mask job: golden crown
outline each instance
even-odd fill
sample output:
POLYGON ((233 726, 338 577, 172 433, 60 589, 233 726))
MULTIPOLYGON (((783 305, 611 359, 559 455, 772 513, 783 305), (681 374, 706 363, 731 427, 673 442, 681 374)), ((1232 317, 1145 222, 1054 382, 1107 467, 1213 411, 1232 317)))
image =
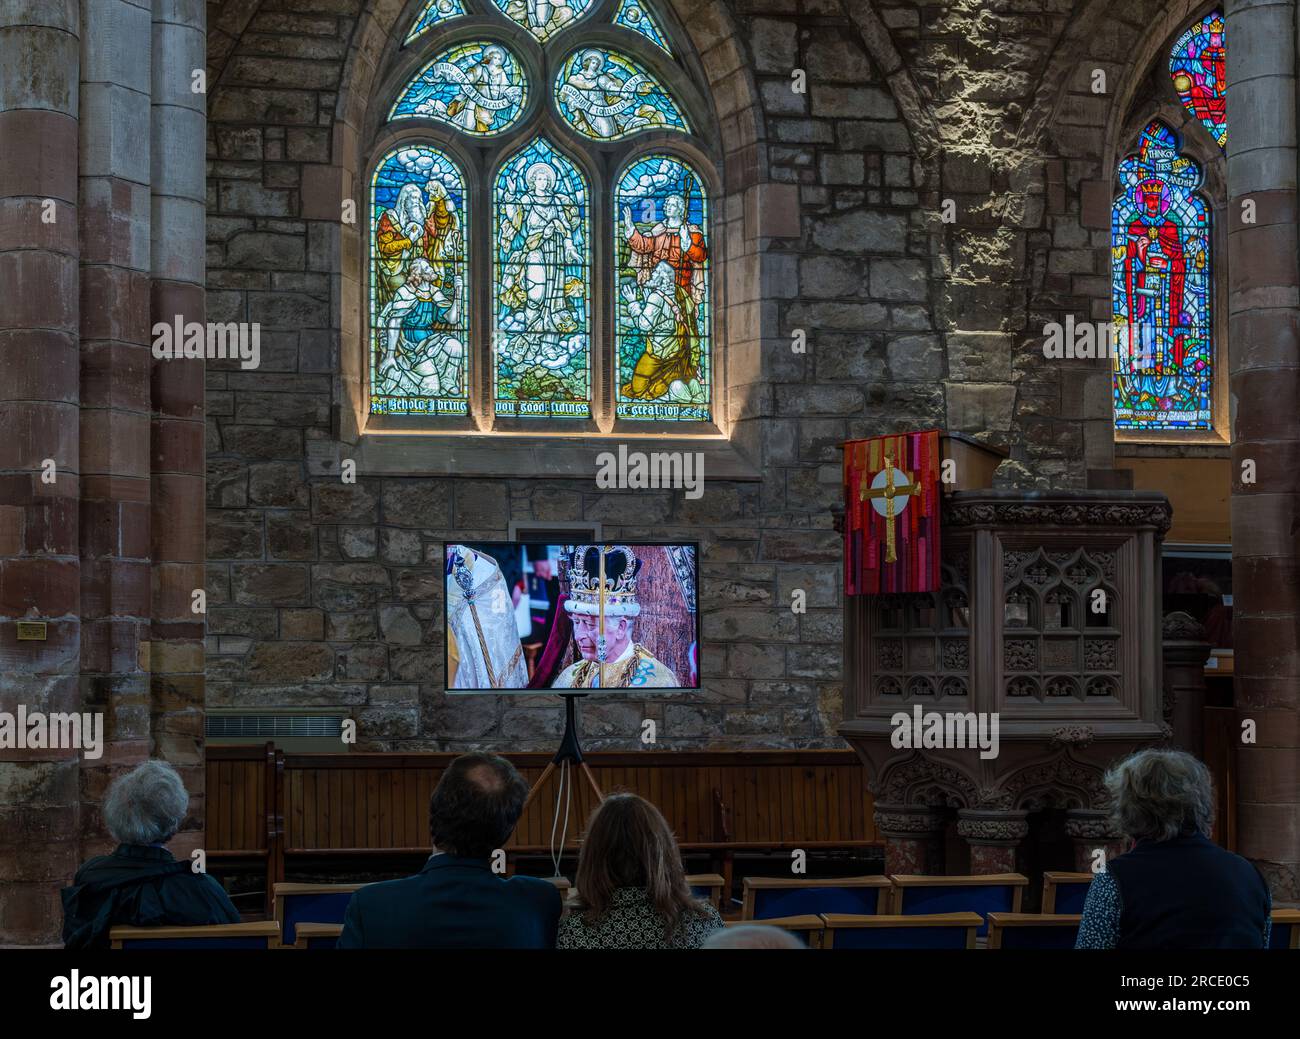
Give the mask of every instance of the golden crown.
POLYGON ((603 555, 605 584, 604 612, 607 617, 637 617, 641 606, 636 602, 637 576, 642 564, 628 545, 581 545, 576 547, 566 546, 570 587, 569 596, 564 605, 565 610, 571 614, 594 616, 600 613, 600 563, 603 555))

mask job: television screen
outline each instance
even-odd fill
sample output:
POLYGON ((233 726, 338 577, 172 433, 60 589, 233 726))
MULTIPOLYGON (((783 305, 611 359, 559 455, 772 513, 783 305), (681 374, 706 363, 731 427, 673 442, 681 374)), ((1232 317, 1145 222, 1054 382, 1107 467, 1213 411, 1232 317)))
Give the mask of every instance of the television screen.
POLYGON ((446 689, 453 693, 586 689, 673 690, 699 688, 696 544, 641 544, 569 545, 523 542, 445 543, 446 689))

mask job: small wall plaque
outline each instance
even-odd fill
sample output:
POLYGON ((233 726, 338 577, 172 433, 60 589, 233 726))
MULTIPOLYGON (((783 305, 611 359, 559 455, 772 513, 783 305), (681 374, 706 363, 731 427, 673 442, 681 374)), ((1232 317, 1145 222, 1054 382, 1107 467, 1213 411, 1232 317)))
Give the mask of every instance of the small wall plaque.
POLYGON ((22 641, 45 641, 47 637, 47 622, 27 621, 17 621, 17 640, 22 641))

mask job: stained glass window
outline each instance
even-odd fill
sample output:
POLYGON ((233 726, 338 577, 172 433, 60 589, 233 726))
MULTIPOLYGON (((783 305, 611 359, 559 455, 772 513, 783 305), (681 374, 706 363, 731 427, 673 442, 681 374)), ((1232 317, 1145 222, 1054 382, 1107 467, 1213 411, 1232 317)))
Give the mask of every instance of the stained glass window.
POLYGON ((1227 137, 1226 94, 1226 28, 1223 13, 1215 10, 1183 33, 1174 46, 1170 58, 1170 71, 1174 86, 1188 112, 1202 123, 1222 148, 1226 149, 1227 137))
POLYGON ((652 13, 638 0, 623 0, 614 18, 615 24, 629 28, 641 34, 671 55, 672 51, 666 37, 660 29, 652 13))
POLYGON ((688 164, 672 156, 657 154, 637 159, 619 179, 616 196, 615 246, 616 270, 617 416, 626 419, 683 420, 707 421, 710 416, 710 302, 707 203, 700 178, 688 164))
POLYGON ((467 415, 466 364, 469 339, 469 309, 464 298, 467 284, 466 181, 460 169, 447 155, 429 146, 408 146, 390 152, 376 169, 371 192, 371 341, 370 358, 371 410, 373 414, 467 415))
POLYGON ((487 42, 472 42, 458 45, 438 55, 408 85, 391 112, 390 119, 425 117, 443 122, 467 133, 486 136, 499 133, 509 128, 519 117, 527 98, 527 84, 518 60, 503 45, 487 42))
POLYGON ((526 28, 540 41, 546 40, 583 15, 592 4, 593 0, 495 0, 496 6, 508 16, 526 28))
POLYGON ((368 374, 372 415, 447 418, 539 420, 538 428, 591 431, 613 418, 625 421, 709 422, 714 392, 709 179, 668 144, 654 143, 649 154, 635 147, 640 132, 694 133, 676 89, 671 37, 646 0, 423 0, 405 41, 419 55, 420 71, 401 88, 388 119, 409 121, 374 170, 368 208, 368 374), (560 118, 585 140, 564 133, 563 146, 543 127, 560 118), (545 67, 547 84, 524 70, 545 67), (535 47, 507 19, 533 34, 535 47), (492 29, 493 24, 511 43, 494 40, 492 29))
POLYGON ((1144 130, 1137 153, 1124 159, 1118 166, 1119 195, 1112 209, 1112 279, 1116 366, 1114 382, 1115 422, 1119 430, 1148 431, 1205 430, 1212 429, 1212 361, 1210 215, 1205 201, 1196 194, 1203 174, 1196 162, 1180 154, 1178 137, 1158 120, 1144 130))
POLYGON ((494 193, 494 290, 495 410, 497 415, 562 418, 590 418, 590 273, 589 193, 583 172, 546 139, 538 137, 508 158, 497 177, 494 193))
POLYGON ((413 25, 404 42, 409 43, 429 28, 435 25, 466 14, 461 0, 428 0, 423 10, 413 25))
POLYGON ((594 47, 577 51, 565 63, 556 80, 555 88, 557 105, 563 118, 583 135, 599 140, 617 140, 642 130, 659 129, 690 130, 676 103, 655 76, 630 58, 613 51, 594 47))

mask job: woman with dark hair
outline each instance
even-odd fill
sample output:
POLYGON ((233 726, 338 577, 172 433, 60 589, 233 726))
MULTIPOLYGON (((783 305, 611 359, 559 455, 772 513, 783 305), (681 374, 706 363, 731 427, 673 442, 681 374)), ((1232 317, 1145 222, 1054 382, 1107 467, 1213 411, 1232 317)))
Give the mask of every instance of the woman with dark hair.
POLYGON ((1117 829, 1134 842, 1130 850, 1106 863, 1105 870, 1094 875, 1085 903, 1075 948, 1191 949, 1268 948, 1271 901, 1267 884, 1252 862, 1223 849, 1210 840, 1214 801, 1211 775, 1204 764, 1184 751, 1148 748, 1120 762, 1105 777, 1117 829))
POLYGON ((557 948, 624 949, 674 949, 699 948, 710 935, 724 925, 715 907, 692 897, 686 880, 677 843, 664 817, 651 803, 632 793, 612 794, 593 812, 582 847, 576 877, 576 894, 568 916, 559 923, 557 948))

